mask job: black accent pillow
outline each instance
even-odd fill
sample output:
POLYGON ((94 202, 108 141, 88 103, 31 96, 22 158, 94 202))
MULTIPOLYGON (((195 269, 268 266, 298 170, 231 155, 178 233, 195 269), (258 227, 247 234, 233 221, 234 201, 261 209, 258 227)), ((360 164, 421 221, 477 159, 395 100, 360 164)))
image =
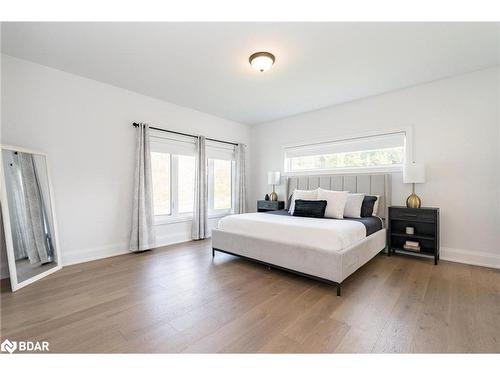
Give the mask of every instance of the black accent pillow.
POLYGON ((318 218, 323 218, 324 216, 327 204, 327 200, 306 200, 297 199, 295 202, 295 206, 293 216, 307 217, 318 218))
POLYGON ((378 197, 374 196, 365 195, 365 196, 362 203, 360 216, 363 217, 371 217, 373 214, 374 206, 377 199, 377 198, 378 197))

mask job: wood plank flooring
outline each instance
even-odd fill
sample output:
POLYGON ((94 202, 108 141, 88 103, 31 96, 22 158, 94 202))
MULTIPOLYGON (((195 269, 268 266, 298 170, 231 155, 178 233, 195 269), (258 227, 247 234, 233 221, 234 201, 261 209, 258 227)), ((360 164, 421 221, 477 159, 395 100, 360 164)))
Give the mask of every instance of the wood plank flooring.
POLYGON ((140 254, 130 254, 68 267, 33 285, 11 294, 8 282, 2 282, 1 300, 1 337, 16 340, 49 340, 51 352, 127 353, 132 352, 175 353, 179 352, 284 353, 433 352, 500 352, 500 271, 442 261, 437 267, 427 260, 402 256, 377 256, 343 283, 342 297, 337 297, 335 287, 253 263, 219 252, 212 262, 210 240, 171 246, 140 254))

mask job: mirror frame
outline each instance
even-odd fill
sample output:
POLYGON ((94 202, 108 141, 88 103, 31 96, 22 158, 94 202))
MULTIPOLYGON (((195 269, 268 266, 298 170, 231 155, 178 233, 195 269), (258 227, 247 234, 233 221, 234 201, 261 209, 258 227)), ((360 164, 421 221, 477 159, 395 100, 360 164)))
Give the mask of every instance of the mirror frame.
POLYGON ((56 247, 55 254, 57 261, 57 265, 41 273, 18 283, 12 235, 10 221, 10 215, 5 184, 5 175, 3 165, 3 153, 0 152, 0 172, 1 177, 0 196, 0 200, 2 211, 2 218, 4 229, 6 248, 9 270, 11 287, 13 292, 62 269, 62 261, 60 253, 60 247, 54 201, 54 195, 52 185, 51 176, 48 158, 46 153, 21 147, 1 144, 0 150, 7 150, 33 154, 36 155, 44 156, 47 171, 47 176, 49 187, 49 192, 54 234, 56 247))

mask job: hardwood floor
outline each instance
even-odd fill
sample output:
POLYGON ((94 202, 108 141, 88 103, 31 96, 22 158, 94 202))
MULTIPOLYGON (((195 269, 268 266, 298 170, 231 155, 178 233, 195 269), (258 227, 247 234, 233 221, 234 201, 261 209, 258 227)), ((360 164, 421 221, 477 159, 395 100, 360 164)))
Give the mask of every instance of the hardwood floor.
POLYGON ((358 352, 500 352, 500 271, 442 261, 437 267, 429 261, 401 256, 377 256, 343 283, 342 297, 337 297, 335 287, 253 263, 218 252, 212 263, 210 241, 199 241, 170 246, 141 254, 125 255, 68 267, 35 284, 13 293, 6 282, 2 282, 1 301, 1 337, 13 340, 49 340, 51 352, 283 352, 287 353, 358 352))

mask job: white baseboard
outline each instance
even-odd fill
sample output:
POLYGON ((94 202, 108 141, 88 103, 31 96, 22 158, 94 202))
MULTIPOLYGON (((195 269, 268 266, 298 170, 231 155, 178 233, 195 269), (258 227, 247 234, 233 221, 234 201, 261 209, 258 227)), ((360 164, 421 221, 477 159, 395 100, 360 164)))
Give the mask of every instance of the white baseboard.
POLYGON ((480 266, 500 269, 500 254, 496 254, 487 252, 476 251, 446 247, 441 247, 440 252, 440 259, 454 262, 480 266))
MULTIPOLYGON (((74 251, 69 251, 62 254, 62 262, 63 266, 67 266, 87 262, 106 258, 130 253, 129 247, 129 243, 117 243, 103 246, 82 249, 74 251)), ((157 236, 157 247, 159 247, 190 241, 191 239, 189 233, 177 233, 161 236, 157 236)), ((0 279, 8 278, 9 276, 8 262, 2 262, 0 265, 0 279)))
MULTIPOLYGON (((92 248, 83 249, 78 251, 73 251, 63 254, 63 266, 66 266, 91 261, 111 257, 130 253, 129 247, 129 243, 118 243, 110 245, 92 248)), ((184 233, 177 234, 173 234, 160 236, 155 237, 157 243, 156 248, 183 242, 190 241, 191 239, 189 235, 184 233)))
POLYGON ((190 234, 191 233, 178 233, 176 234, 172 234, 160 236, 156 235, 156 247, 160 247, 179 243, 191 241, 192 240, 190 234))
MULTIPOLYGON (((441 247, 441 252, 440 259, 455 262, 473 265, 500 269, 500 254, 496 254, 484 252, 445 247, 441 247)), ((63 254, 63 266, 66 266, 96 260, 129 253, 128 247, 128 243, 118 243, 110 245, 73 251, 63 254)), ((157 236, 157 247, 161 247, 178 243, 190 241, 191 239, 188 233, 180 233, 168 235, 157 236)), ((0 266, 0 279, 9 278, 9 271, 7 262, 3 262, 0 266)))
POLYGON ((74 251, 63 252, 62 256, 63 266, 66 266, 86 262, 110 257, 125 254, 131 252, 128 250, 129 246, 127 243, 118 243, 109 245, 91 248, 87 248, 74 251))
MULTIPOLYGON (((447 247, 441 247, 440 252, 440 259, 443 260, 466 264, 500 269, 500 254, 447 247)), ((64 255, 63 260, 65 265, 75 264, 128 253, 128 244, 116 244, 97 248, 89 249, 64 255)), ((157 236, 157 247, 160 247, 190 241, 191 239, 188 233, 178 233, 160 236, 157 236)), ((7 273, 8 276, 8 268, 7 273)))

